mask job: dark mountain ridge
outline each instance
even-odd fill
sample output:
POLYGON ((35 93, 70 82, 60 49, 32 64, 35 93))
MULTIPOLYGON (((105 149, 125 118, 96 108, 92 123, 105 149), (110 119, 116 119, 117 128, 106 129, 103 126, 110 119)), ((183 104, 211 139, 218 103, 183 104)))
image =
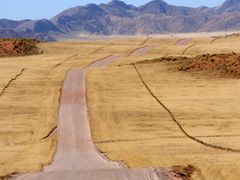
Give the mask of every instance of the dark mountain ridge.
POLYGON ((238 0, 226 0, 219 9, 218 8, 219 13, 240 13, 240 1, 238 0))
POLYGON ((168 33, 173 32, 175 33, 180 32, 223 31, 240 30, 240 0, 226 0, 221 6, 212 8, 204 7, 194 8, 170 5, 162 0, 154 0, 139 7, 127 4, 122 1, 114 0, 106 4, 102 4, 98 5, 94 4, 89 4, 85 6, 80 6, 68 9, 62 12, 49 20, 45 19, 37 20, 29 20, 15 21, 3 19, 0 19, 0 37, 31 37, 46 40, 56 40, 64 38, 73 38, 79 34, 115 35, 116 34, 123 35, 146 34, 168 33))

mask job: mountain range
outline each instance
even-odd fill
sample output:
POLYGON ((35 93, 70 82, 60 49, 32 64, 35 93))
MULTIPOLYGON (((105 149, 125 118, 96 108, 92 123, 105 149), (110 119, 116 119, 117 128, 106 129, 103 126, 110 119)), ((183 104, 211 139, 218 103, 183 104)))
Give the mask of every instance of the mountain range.
POLYGON ((60 13, 51 19, 31 20, 26 20, 16 21, 4 19, 0 19, 0 38, 15 38, 19 37, 30 38, 37 38, 42 40, 51 41, 59 40, 67 38, 74 38, 82 34, 109 35, 126 35, 147 34, 171 33, 194 32, 200 32, 227 31, 240 30, 240 0, 226 0, 221 6, 212 8, 206 7, 193 8, 171 5, 161 0, 153 0, 146 4, 139 7, 127 4, 122 1, 114 0, 106 4, 102 4, 98 5, 94 4, 89 4, 85 6, 80 6, 68 9, 60 13))

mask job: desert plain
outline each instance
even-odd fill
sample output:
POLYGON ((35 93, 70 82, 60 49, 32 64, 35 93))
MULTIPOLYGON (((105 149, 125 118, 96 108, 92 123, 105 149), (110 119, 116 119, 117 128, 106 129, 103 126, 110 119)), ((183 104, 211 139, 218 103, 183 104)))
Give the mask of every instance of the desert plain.
POLYGON ((169 62, 158 62, 159 58, 172 56, 177 57, 181 56, 192 57, 204 54, 217 54, 240 53, 239 34, 221 35, 166 36, 97 38, 92 40, 43 43, 38 44, 38 48, 44 53, 38 55, 15 57, 0 57, 0 176, 4 178, 16 174, 41 171, 43 167, 52 163, 57 148, 58 136, 58 114, 60 94, 66 74, 70 69, 83 68, 98 60, 114 55, 119 56, 119 60, 112 63, 106 67, 88 69, 86 82, 89 119, 94 144, 102 154, 111 160, 121 162, 130 168, 167 167, 193 165, 196 169, 191 179, 223 179, 237 180, 240 175, 240 136, 239 132, 240 124, 240 91, 240 78, 236 76, 223 76, 207 71, 195 71, 191 72, 179 71, 175 68, 176 64, 169 62))

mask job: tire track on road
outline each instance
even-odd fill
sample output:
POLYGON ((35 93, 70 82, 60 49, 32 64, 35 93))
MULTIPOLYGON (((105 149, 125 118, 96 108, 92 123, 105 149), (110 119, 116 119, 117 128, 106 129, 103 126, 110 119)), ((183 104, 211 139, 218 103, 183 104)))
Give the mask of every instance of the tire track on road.
POLYGON ((140 79, 143 84, 154 99, 166 110, 171 117, 173 121, 178 127, 183 134, 190 139, 194 141, 207 147, 212 148, 219 150, 231 152, 238 153, 240 153, 240 151, 239 149, 235 149, 227 147, 220 146, 208 143, 188 134, 179 121, 176 119, 171 110, 166 107, 158 98, 152 91, 148 85, 147 85, 138 69, 136 65, 134 63, 132 64, 140 79))

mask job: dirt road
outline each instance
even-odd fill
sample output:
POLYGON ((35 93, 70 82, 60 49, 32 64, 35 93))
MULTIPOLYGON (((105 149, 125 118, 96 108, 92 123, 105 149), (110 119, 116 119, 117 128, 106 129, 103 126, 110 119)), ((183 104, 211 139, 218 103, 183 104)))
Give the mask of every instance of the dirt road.
POLYGON ((188 45, 191 41, 192 43, 192 39, 190 38, 183 38, 179 40, 173 45, 178 46, 183 46, 188 45))
POLYGON ((95 62, 86 68, 78 69, 71 69, 67 74, 64 85, 62 90, 59 113, 59 139, 57 151, 53 163, 49 166, 44 167, 43 172, 32 174, 21 175, 15 179, 20 180, 51 180, 56 179, 60 180, 73 179, 85 179, 83 180, 92 179, 117 179, 122 180, 126 179, 147 180, 170 179, 167 175, 167 171, 160 169, 155 169, 151 168, 147 169, 127 169, 122 165, 116 162, 109 161, 100 154, 93 144, 90 130, 87 106, 86 101, 86 73, 88 67, 103 67, 114 61, 119 60, 118 56, 110 56, 106 58, 95 62))
POLYGON ((151 50, 152 47, 150 46, 143 46, 145 47, 141 47, 135 50, 128 55, 130 56, 134 55, 132 56, 138 56, 143 55, 147 53, 151 50))

